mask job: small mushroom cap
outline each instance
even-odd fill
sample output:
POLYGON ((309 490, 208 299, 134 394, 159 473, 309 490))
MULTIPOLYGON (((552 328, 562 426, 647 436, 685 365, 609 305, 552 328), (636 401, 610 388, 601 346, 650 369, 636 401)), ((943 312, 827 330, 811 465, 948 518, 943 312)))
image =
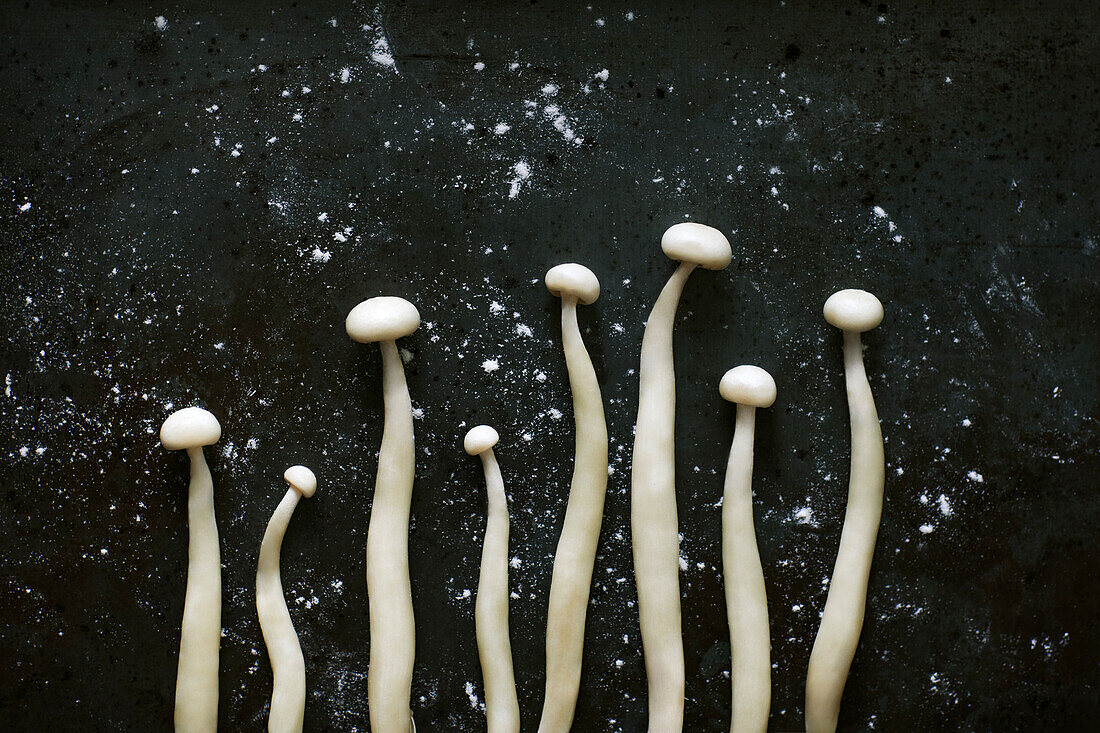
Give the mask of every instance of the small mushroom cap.
POLYGON ((661 244, 663 252, 673 260, 693 263, 706 269, 719 270, 728 266, 732 258, 732 250, 729 241, 720 230, 699 223, 684 222, 671 226, 663 235, 661 244))
POLYGON ((579 302, 585 305, 589 305, 598 299, 600 292, 600 284, 595 274, 588 268, 582 265, 574 263, 565 263, 553 267, 546 273, 545 283, 549 291, 556 296, 570 295, 576 297, 579 302))
POLYGON ((740 365, 727 371, 721 379, 719 388, 722 397, 730 402, 763 408, 769 407, 774 403, 776 396, 776 386, 774 380, 770 374, 762 368, 750 365, 740 365))
POLYGON ((349 336, 354 340, 361 343, 368 343, 382 341, 391 341, 410 335, 420 326, 420 316, 415 306, 404 298, 388 296, 379 296, 364 301, 355 306, 346 318, 346 329, 349 336))
POLYGON ((299 465, 288 468, 284 473, 284 478, 288 484, 300 493, 303 497, 307 498, 311 497, 315 493, 317 482, 315 475, 309 468, 299 465))
POLYGON ((221 427, 214 415, 205 409, 197 407, 187 407, 173 413, 163 422, 159 439, 166 450, 178 450, 206 446, 217 442, 221 436, 221 427))
POLYGON ((464 439, 464 448, 467 453, 472 456, 481 454, 493 448, 497 443, 499 439, 499 435, 495 429, 487 425, 480 425, 469 430, 464 439))
POLYGON ((846 331, 866 332, 881 324, 884 314, 883 305, 875 295, 861 289, 846 289, 835 293, 827 299, 823 309, 824 317, 831 325, 846 331))

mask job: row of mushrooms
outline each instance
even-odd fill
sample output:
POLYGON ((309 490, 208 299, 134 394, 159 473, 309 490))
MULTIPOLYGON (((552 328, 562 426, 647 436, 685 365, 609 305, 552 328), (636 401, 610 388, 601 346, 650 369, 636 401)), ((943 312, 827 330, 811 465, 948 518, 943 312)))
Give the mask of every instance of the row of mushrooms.
MULTIPOLYGON (((679 585, 679 538, 675 486, 675 384, 672 334, 679 299, 690 274, 697 268, 721 270, 732 260, 731 246, 719 229, 683 222, 668 229, 661 240, 664 253, 680 263, 658 297, 646 325, 641 350, 631 490, 631 529, 641 635, 648 682, 649 731, 657 733, 683 730, 685 680, 679 585)), ((395 341, 414 332, 421 322, 416 306, 399 297, 375 297, 358 304, 346 318, 346 331, 355 342, 380 344, 385 421, 367 535, 366 572, 371 644, 366 694, 372 731, 379 733, 416 731, 409 703, 414 663, 415 627, 408 559, 408 533, 415 464, 411 399, 395 341)), ((576 307, 593 303, 601 293, 597 277, 585 266, 569 262, 550 269, 544 280, 549 291, 561 299, 562 340, 574 407, 575 457, 566 512, 554 560, 547 621, 545 695, 539 726, 540 733, 568 732, 573 722, 580 682, 585 620, 608 477, 608 433, 598 381, 578 325, 576 307)), ((860 334, 880 324, 884 308, 875 296, 862 290, 841 290, 829 298, 824 307, 825 320, 844 332, 844 358, 851 426, 852 450, 848 504, 836 563, 806 678, 806 728, 812 733, 835 730, 844 686, 862 627, 868 577, 882 509, 885 458, 878 418, 863 364, 860 334)), ((755 409, 770 407, 777 396, 774 378, 758 366, 742 365, 725 372, 718 387, 722 397, 738 406, 722 504, 722 559, 732 658, 732 731, 766 731, 770 705, 770 641, 764 577, 754 533, 752 479, 755 409)), ((175 730, 208 733, 216 730, 220 623, 220 560, 211 477, 201 449, 221 438, 219 421, 205 409, 189 407, 171 414, 160 429, 165 449, 187 450, 192 464, 188 505, 189 561, 176 690, 175 730)), ((489 733, 514 733, 521 728, 508 629, 508 510, 503 478, 493 450, 500 437, 492 427, 481 424, 466 433, 464 450, 483 461, 488 511, 475 609, 475 625, 485 689, 489 733)), ((303 656, 282 591, 278 559, 282 538, 299 498, 313 495, 317 482, 309 468, 294 465, 283 476, 290 487, 271 518, 261 546, 257 575, 257 609, 274 676, 268 730, 290 733, 302 730, 306 684, 303 656)))

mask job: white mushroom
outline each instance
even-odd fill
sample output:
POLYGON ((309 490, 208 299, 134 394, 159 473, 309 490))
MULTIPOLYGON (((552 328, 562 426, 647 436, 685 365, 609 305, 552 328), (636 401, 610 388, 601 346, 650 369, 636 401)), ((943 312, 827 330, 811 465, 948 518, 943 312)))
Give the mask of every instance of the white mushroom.
POLYGON ((489 733, 518 733, 520 726, 519 708, 515 684, 509 634, 508 601, 508 557, 509 515, 503 482, 493 449, 499 439, 498 432, 486 424, 470 429, 464 440, 465 451, 472 456, 480 456, 486 480, 488 508, 475 610, 475 628, 485 690, 487 727, 489 733))
POLYGON ((850 289, 834 293, 824 305, 824 316, 830 324, 843 330, 845 374, 851 425, 852 450, 848 500, 838 553, 820 626, 809 661, 806 689, 806 728, 811 733, 835 731, 845 682, 855 653, 864 617, 869 574, 882 511, 885 469, 882 437, 877 413, 862 358, 861 332, 875 328, 883 319, 883 306, 875 296, 865 291, 850 289))
POLYGON ((396 297, 375 297, 360 303, 347 315, 346 328, 351 339, 363 343, 378 342, 382 353, 384 410, 384 427, 367 537, 366 568, 369 609, 370 653, 367 686, 371 730, 380 733, 402 733, 414 728, 409 704, 415 649, 415 633, 408 560, 408 531, 415 462, 412 408, 401 359, 394 340, 414 333, 420 322, 419 312, 410 302, 396 297))
POLYGON ((663 289, 649 317, 642 342, 639 373, 639 404, 633 455, 631 505, 632 541, 642 642, 647 671, 650 731, 680 731, 683 726, 685 680, 678 573, 679 561, 674 448, 675 384, 672 335, 676 310, 686 279, 697 266, 717 270, 729 265, 732 254, 728 240, 719 230, 697 223, 681 223, 668 228, 661 241, 664 254, 682 262, 663 289))
POLYGON ((280 573, 281 544, 293 512, 301 497, 311 497, 316 489, 316 477, 310 469, 300 465, 288 468, 283 475, 289 487, 270 520, 261 544, 258 563, 256 605, 261 628, 273 672, 273 688, 270 707, 268 729, 270 733, 301 733, 303 726, 306 685, 303 654, 285 601, 280 573))
POLYGON ((575 461, 566 514, 555 556, 549 601, 546 637, 546 689, 539 730, 545 733, 568 733, 573 719, 580 683, 585 624, 593 568, 602 520, 608 473, 608 435, 598 381, 577 322, 576 304, 592 304, 599 296, 600 286, 596 276, 585 266, 570 263, 556 266, 547 272, 544 282, 551 293, 562 298, 562 338, 573 398, 575 429, 575 461))
POLYGON ((754 530, 752 500, 752 481, 755 410, 773 405, 776 395, 775 382, 768 372, 758 367, 744 365, 728 370, 719 384, 722 398, 737 405, 735 430, 727 467, 722 507, 723 532, 722 537, 723 572, 732 657, 732 700, 731 733, 766 732, 770 705, 770 635, 765 584, 754 530))
POLYGON ((188 499, 189 544, 187 581, 182 624, 175 701, 174 723, 177 733, 213 733, 217 728, 219 656, 221 628, 221 570, 219 540, 214 511, 212 478, 203 453, 203 447, 217 442, 221 436, 221 425, 210 412, 196 406, 177 410, 165 420, 160 431, 161 445, 168 450, 186 450, 190 459, 191 475, 188 499))

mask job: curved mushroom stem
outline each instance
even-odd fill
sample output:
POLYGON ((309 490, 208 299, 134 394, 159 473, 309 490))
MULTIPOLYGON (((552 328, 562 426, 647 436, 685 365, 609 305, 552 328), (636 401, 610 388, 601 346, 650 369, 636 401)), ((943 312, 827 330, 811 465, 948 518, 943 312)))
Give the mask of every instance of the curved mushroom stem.
POLYGON ((556 550, 550 594, 546 638, 546 690, 539 730, 545 733, 568 733, 573 719, 580 682, 586 613, 594 563, 602 520, 607 481, 608 447, 607 429, 598 381, 578 325, 576 313, 577 298, 565 295, 562 302, 562 336, 574 406, 576 456, 565 520, 556 550))
POLYGON ((503 480, 492 448, 481 453, 487 488, 488 508, 475 610, 475 628, 485 689, 487 726, 489 733, 517 733, 520 728, 519 708, 515 684, 509 634, 508 599, 508 562, 509 516, 503 480))
POLYGON ((844 330, 844 355, 847 392, 851 424, 852 450, 848 501, 839 549, 821 623, 809 661, 806 689, 806 728, 811 733, 835 731, 843 689, 858 641, 864 616, 869 573, 882 510, 885 468, 882 435, 872 394, 863 363, 860 333, 856 331, 844 330))
POLYGON ((393 340, 379 341, 383 367, 384 425, 375 490, 367 534, 366 567, 369 614, 370 648, 368 676, 368 704, 372 731, 379 733, 404 733, 410 730, 411 712, 409 706, 415 647, 415 633, 408 560, 408 530, 415 461, 411 402, 399 353, 393 340))
POLYGON ((269 733, 300 733, 303 727, 305 699, 305 669, 302 651, 285 600, 280 573, 281 544, 292 515, 301 495, 297 489, 290 487, 270 519, 262 541, 258 560, 256 605, 261 629, 272 667, 273 685, 268 726, 269 733))
POLYGON ((697 265, 683 261, 665 285, 649 317, 642 342, 639 375, 639 404, 633 455, 631 509, 632 541, 642 642, 648 680, 649 731, 680 731, 683 725, 685 678, 678 575, 679 557, 674 458, 675 384, 672 337, 675 315, 684 284, 697 265))
POLYGON ((221 573, 219 541, 214 511, 212 478, 201 447, 187 448, 191 466, 191 476, 188 501, 189 540, 187 582, 182 625, 176 689, 174 722, 177 733, 215 733, 217 726, 219 654, 221 630, 221 573))
POLYGON ((770 635, 765 586, 753 523, 752 492, 753 448, 756 407, 739 403, 736 412, 736 425, 726 473, 722 511, 723 533, 722 548, 725 591, 732 655, 732 707, 731 732, 766 731, 770 706, 770 635))

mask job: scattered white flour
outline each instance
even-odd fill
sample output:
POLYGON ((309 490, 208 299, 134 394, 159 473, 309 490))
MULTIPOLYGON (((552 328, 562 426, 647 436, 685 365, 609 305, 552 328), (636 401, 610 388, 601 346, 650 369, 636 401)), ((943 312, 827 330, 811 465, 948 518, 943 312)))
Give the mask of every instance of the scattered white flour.
POLYGON ((483 71, 485 68, 485 63, 481 61, 479 61, 474 64, 474 69, 477 71, 483 71))
POLYGON ((557 94, 559 90, 558 84, 550 83, 546 83, 540 90, 543 95, 548 96, 553 96, 557 94))
POLYGON ((981 474, 974 470, 970 470, 967 474, 968 479, 975 482, 980 483, 984 482, 984 478, 981 474))
POLYGON ((605 68, 595 74, 593 77, 603 82, 608 81, 609 77, 609 70, 605 68))
POLYGON ((346 84, 350 81, 351 77, 351 70, 349 67, 345 67, 340 70, 339 76, 341 83, 346 84))
POLYGON ((517 335, 522 336, 531 337, 533 336, 533 332, 531 328, 525 324, 516 324, 516 331, 517 335))
POLYGON ((394 56, 380 21, 379 15, 376 10, 374 25, 363 24, 362 29, 372 40, 370 58, 375 64, 392 69, 396 73, 398 73, 394 56))
POLYGON ((496 124, 494 128, 494 134, 498 135, 502 135, 506 133, 511 130, 511 126, 505 123, 501 122, 496 124))
POLYGON ((934 531, 935 527, 930 524, 923 524, 919 527, 919 531, 923 534, 928 534, 934 531))
POLYGON ((489 306, 489 311, 494 314, 503 312, 505 309, 503 305, 496 301, 492 301, 489 306))
POLYGON ((941 512, 944 516, 949 516, 953 513, 953 509, 947 497, 943 494, 941 494, 938 499, 938 505, 941 512))
POLYGON ((19 206, 19 210, 22 212, 25 212, 31 209, 32 204, 28 201, 19 206))
POLYGON ((165 30, 168 24, 167 19, 163 16, 157 16, 154 20, 154 24, 156 29, 161 31, 165 30))
POLYGON ((465 684, 465 691, 472 707, 476 709, 480 708, 481 704, 475 690, 474 682, 468 681, 465 684))
POLYGON ((555 408, 549 408, 548 413, 551 419, 557 420, 561 419, 562 415, 561 411, 555 408))
POLYGON ((961 424, 965 427, 970 427, 972 424, 971 420, 968 418, 964 418, 961 424))
POLYGON ((332 256, 330 251, 321 250, 319 247, 314 247, 311 254, 311 259, 316 262, 328 262, 332 256))
POLYGON ((515 175, 510 181, 509 199, 513 199, 518 197, 521 187, 531 176, 531 170, 529 164, 523 160, 519 160, 513 167, 513 171, 515 175))
POLYGON ((482 367, 487 373, 499 370, 499 364, 498 360, 494 359, 487 359, 482 363, 482 367))

